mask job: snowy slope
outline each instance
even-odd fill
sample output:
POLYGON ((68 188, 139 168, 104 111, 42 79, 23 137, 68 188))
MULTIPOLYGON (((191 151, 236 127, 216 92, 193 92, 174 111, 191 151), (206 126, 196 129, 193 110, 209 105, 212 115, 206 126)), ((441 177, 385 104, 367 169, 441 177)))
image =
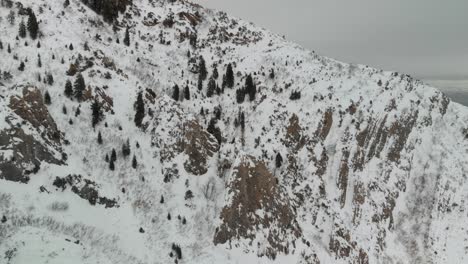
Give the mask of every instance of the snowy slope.
POLYGON ((0 166, 0 217, 5 216, 5 221, 0 222, 0 263, 168 263, 177 261, 173 244, 180 245, 182 256, 177 263, 465 263, 468 256, 465 206, 467 202, 466 166, 468 109, 453 103, 440 92, 404 74, 382 71, 362 65, 351 65, 320 56, 256 26, 185 1, 134 0, 113 26, 79 0, 72 0, 66 8, 61 1, 21 0, 22 6, 32 8, 38 18, 41 35, 37 40, 18 38, 18 23, 28 15, 19 15, 20 5, 0 7, 0 56, 0 70, 10 72, 12 79, 0 78, 0 165, 11 165, 33 172, 16 181, 0 166), (81 70, 87 85, 86 100, 80 102, 64 95, 65 82, 77 78, 67 74, 71 63, 81 70), (210 97, 205 96, 214 64, 220 74, 215 80, 220 87, 228 62, 233 64, 236 85, 210 97), (236 103, 236 90, 243 88, 247 74, 251 74, 257 87, 256 100, 236 103), (135 127, 135 102, 140 91, 143 95, 146 110, 142 128, 135 127), (91 124, 92 97, 102 103, 105 117, 94 129, 91 124), (201 91, 197 89, 199 55, 206 61, 208 76, 201 91), (222 110, 216 125, 222 136, 221 143, 207 130, 217 108, 222 110), (116 205, 88 201, 89 187, 116 205), (190 100, 173 100, 172 92, 177 83, 182 98, 187 85, 190 90, 190 100), (113 148, 118 153, 114 171, 104 157, 110 157, 113 148), (36 94, 50 93, 52 103, 46 106, 36 94), (73 174, 63 188, 53 184, 57 177, 64 179, 73 174), (132 154, 124 158, 121 149, 128 140, 132 154), (123 45, 126 27, 130 31, 130 46, 123 45), (12 104, 12 98, 26 98, 20 108, 12 104), (6 18, 12 9, 17 16, 12 26, 6 18), (245 127, 236 124, 242 111, 245 116, 245 127), (53 75, 53 85, 42 81, 49 72, 53 75), (278 152, 284 161, 279 168, 274 164, 278 152), (292 92, 300 92, 300 99, 290 100, 292 92), (174 25, 163 23, 173 13, 174 25), (56 138, 50 132, 55 126, 60 133, 56 138), (102 134, 103 144, 97 144, 98 132, 102 134), (190 36, 196 36, 196 45, 190 45, 190 36), (18 70, 21 61, 25 62, 25 71, 18 70), (139 165, 132 169, 133 155, 139 165), (33 114, 40 105, 42 114, 33 114), (38 67, 38 54, 43 66, 38 67))

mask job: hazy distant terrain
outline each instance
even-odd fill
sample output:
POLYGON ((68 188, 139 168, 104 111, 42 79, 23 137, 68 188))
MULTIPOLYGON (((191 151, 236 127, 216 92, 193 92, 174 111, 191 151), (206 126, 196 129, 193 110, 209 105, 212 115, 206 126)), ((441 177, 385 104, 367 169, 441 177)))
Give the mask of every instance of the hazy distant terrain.
POLYGON ((426 80, 424 81, 431 85, 438 88, 444 93, 448 96, 454 101, 464 105, 468 107, 468 80, 426 80))

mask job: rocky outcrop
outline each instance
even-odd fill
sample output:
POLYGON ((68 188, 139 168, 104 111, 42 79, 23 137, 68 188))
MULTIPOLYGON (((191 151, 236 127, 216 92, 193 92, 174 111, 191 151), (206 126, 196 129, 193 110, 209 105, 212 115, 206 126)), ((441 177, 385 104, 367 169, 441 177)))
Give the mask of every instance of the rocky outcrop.
POLYGON ((301 231, 295 219, 295 215, 287 199, 274 177, 268 170, 264 163, 252 157, 243 157, 233 171, 229 185, 228 192, 227 203, 221 213, 221 219, 222 223, 217 229, 214 239, 214 244, 223 244, 229 242, 234 242, 239 239, 257 240, 261 249, 258 254, 274 258, 279 252, 288 253, 292 242, 301 235, 301 231))
POLYGON ((83 199, 87 200, 92 205, 100 204, 105 206, 105 208, 111 208, 116 206, 118 207, 116 199, 110 199, 106 197, 100 196, 98 189, 101 187, 93 181, 84 178, 80 175, 69 175, 63 178, 57 176, 53 183, 53 184, 57 189, 61 189, 63 191, 67 189, 67 187, 71 187, 72 192, 76 194, 83 199))
POLYGON ((183 152, 188 155, 188 160, 184 163, 184 167, 186 171, 195 175, 204 175, 207 171, 207 163, 208 159, 212 157, 218 150, 219 146, 216 138, 206 131, 195 121, 190 121, 185 124, 184 129, 184 136, 180 142, 180 148, 183 149, 183 152))
POLYGON ((61 164, 66 160, 66 155, 61 153, 61 144, 62 134, 58 129, 56 124, 50 115, 43 101, 41 93, 37 88, 31 87, 25 87, 22 91, 22 96, 11 96, 7 110, 10 112, 9 118, 5 120, 8 124, 7 128, 0 131, 0 177, 7 180, 25 183, 29 181, 30 175, 38 171, 42 162, 61 164), (21 120, 17 120, 18 116, 21 120))

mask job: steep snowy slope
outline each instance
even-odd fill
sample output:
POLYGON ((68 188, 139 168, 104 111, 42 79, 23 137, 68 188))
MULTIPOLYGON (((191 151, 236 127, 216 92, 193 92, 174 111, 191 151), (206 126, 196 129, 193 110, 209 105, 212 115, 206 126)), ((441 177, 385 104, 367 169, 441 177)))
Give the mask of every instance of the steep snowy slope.
POLYGON ((251 24, 185 1, 140 0, 126 1, 61 1, 22 0, 11 5, 5 0, 0 8, 0 172, 0 263, 398 263, 463 263, 468 261, 468 233, 465 229, 468 186, 466 182, 468 140, 468 109, 452 102, 440 92, 404 74, 383 71, 360 65, 350 65, 317 55, 251 24), (39 22, 39 36, 34 41, 28 31, 25 37, 19 36, 20 22, 31 16, 30 7, 39 22), (81 98, 65 95, 67 80, 79 88, 79 74, 84 77, 85 89, 81 98), (95 101, 104 117, 93 128, 91 107, 95 101), (99 7, 99 3, 114 3, 121 13, 99 7), (144 114, 141 124, 135 116, 143 104, 144 114), (229 64, 233 69, 233 80, 226 75, 229 64), (203 63, 208 71, 204 78, 203 63))

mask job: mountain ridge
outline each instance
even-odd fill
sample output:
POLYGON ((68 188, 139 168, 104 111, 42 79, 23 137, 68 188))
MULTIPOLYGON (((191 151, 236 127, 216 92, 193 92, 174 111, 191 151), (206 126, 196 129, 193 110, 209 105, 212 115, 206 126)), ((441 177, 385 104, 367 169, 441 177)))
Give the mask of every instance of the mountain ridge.
POLYGON ((7 263, 39 262, 66 263, 216 263, 430 263, 463 262, 467 255, 466 232, 463 226, 466 187, 465 170, 467 109, 452 102, 440 92, 400 73, 386 72, 361 65, 350 65, 317 55, 253 25, 184 1, 133 1, 109 22, 80 1, 71 0, 69 5, 57 2, 23 0, 21 5, 0 8, 0 17, 7 17, 12 9, 17 17, 13 25, 5 20, 0 23, 3 59, 0 68, 3 73, 1 79, 0 124, 0 214, 7 219, 0 226, 0 251, 5 253, 7 263), (24 153, 17 154, 18 136, 10 132, 20 126, 34 142, 43 143, 51 127, 15 110, 15 97, 36 109, 46 109, 61 133, 57 148, 47 147, 59 162, 40 157, 28 144, 24 153), (29 6, 38 18, 39 39, 17 37, 19 20, 27 20, 29 6), (81 97, 68 97, 63 93, 67 80, 74 82, 81 73, 85 81, 81 97), (2 166, 14 166, 23 173, 24 184, 12 180, 2 166), (68 175, 78 175, 84 180, 59 187, 53 184, 57 177, 66 179, 68 175), (140 128, 134 123, 139 93, 145 106, 140 128), (117 207, 108 208, 103 204, 91 204, 97 196, 116 200, 117 207), (232 88, 226 79, 229 63, 234 70, 232 88), (92 111, 91 106, 95 101, 103 114, 92 111), (93 127, 92 118, 95 114, 100 121, 93 127), (32 87, 32 98, 24 87, 32 87), (26 65, 24 71, 19 69, 20 61, 26 65), (46 104, 46 91, 52 100, 46 104), (102 144, 98 143, 98 133, 102 135, 102 144), (275 162, 279 153, 282 162, 275 162), (43 243, 34 243, 40 237, 43 243))

